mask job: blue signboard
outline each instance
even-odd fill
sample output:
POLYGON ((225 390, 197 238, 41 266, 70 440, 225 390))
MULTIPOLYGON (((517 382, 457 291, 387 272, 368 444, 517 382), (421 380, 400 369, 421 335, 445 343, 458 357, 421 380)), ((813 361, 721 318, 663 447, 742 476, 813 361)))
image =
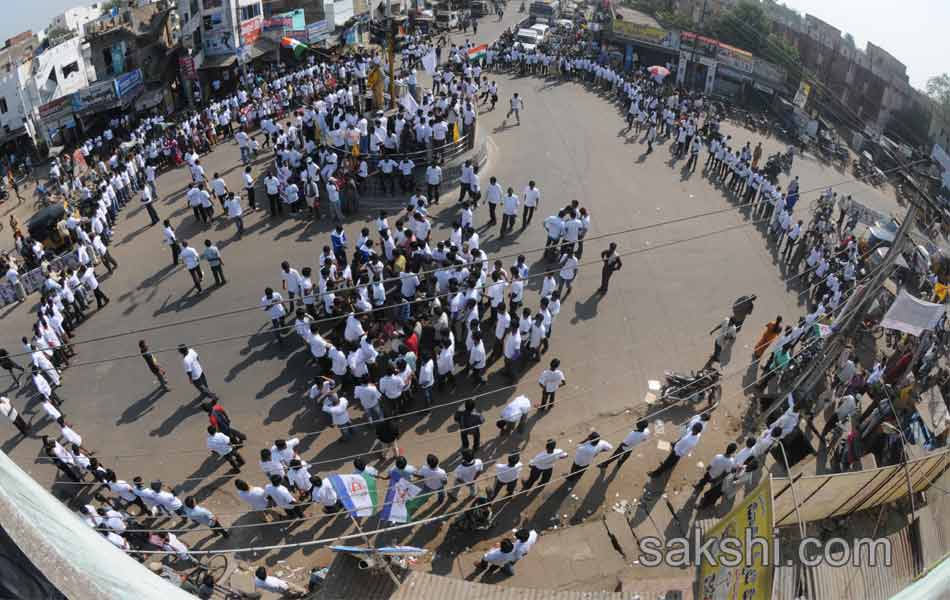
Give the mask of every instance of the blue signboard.
POLYGON ((127 96, 136 91, 144 85, 141 69, 135 69, 135 70, 117 77, 114 81, 116 96, 120 98, 127 96))

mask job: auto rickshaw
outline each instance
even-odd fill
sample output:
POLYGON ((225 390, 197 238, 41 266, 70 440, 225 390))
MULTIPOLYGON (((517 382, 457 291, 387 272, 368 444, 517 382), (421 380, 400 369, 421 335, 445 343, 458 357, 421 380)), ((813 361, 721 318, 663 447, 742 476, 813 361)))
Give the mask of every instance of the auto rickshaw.
POLYGON ((42 243, 45 248, 56 253, 69 248, 72 244, 72 240, 65 228, 64 220, 66 216, 66 209, 60 204, 54 204, 37 211, 25 224, 30 237, 42 243))

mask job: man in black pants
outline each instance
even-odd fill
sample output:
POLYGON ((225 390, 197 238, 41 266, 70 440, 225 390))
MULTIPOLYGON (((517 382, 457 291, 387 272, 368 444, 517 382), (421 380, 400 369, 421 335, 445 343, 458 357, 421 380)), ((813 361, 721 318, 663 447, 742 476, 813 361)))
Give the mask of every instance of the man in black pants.
POLYGON ((476 410, 476 402, 472 399, 468 399, 463 406, 456 413, 455 420, 458 425, 461 439, 461 449, 469 449, 469 438, 472 437, 471 447, 476 453, 480 447, 480 427, 484 422, 484 418, 479 411, 476 410))
POLYGON ((552 439, 548 439, 546 443, 545 451, 538 454, 529 462, 530 471, 528 479, 522 482, 523 490, 530 489, 540 478, 540 485, 543 486, 549 482, 553 473, 554 464, 558 461, 569 456, 566 452, 556 447, 556 440, 552 439))
POLYGON ((601 284, 598 290, 601 294, 606 294, 608 290, 609 281, 613 273, 622 268, 622 262, 617 251, 617 244, 611 242, 608 249, 602 252, 601 256, 603 264, 602 269, 601 284))

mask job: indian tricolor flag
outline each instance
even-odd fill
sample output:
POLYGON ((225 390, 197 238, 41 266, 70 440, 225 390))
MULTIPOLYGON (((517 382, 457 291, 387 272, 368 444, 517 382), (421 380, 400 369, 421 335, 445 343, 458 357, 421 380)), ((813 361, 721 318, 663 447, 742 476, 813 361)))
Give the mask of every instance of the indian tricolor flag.
POLYGON ((413 513, 425 502, 425 496, 419 497, 423 490, 406 479, 394 474, 389 485, 383 507, 379 513, 379 519, 396 523, 405 523, 411 520, 413 513))
POLYGON ((288 37, 283 37, 281 40, 281 46, 291 50, 294 54, 298 58, 310 48, 307 45, 295 39, 288 37))
POLYGON ((345 509, 353 516, 366 517, 375 514, 378 506, 377 483, 375 478, 369 475, 355 474, 338 475, 334 474, 329 477, 329 481, 345 509))
POLYGON ((486 58, 487 48, 488 48, 487 44, 480 44, 482 45, 475 46, 467 51, 467 57, 469 61, 477 61, 482 60, 486 58))

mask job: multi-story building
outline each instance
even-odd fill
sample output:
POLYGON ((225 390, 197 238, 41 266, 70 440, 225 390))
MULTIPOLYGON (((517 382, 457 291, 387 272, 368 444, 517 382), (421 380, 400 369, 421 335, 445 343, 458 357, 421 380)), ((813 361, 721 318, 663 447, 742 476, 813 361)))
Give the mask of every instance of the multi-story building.
POLYGON ((57 145, 74 135, 76 124, 72 101, 74 93, 88 87, 96 78, 95 70, 90 59, 88 46, 79 38, 75 37, 53 46, 23 62, 17 67, 21 95, 28 118, 32 119, 35 126, 36 141, 52 146, 57 145))
POLYGON ((263 23, 263 0, 178 0, 181 42, 184 52, 179 59, 182 80, 188 84, 198 81, 200 93, 207 93, 215 88, 237 80, 239 60, 249 61, 262 55, 268 50, 276 48, 275 44, 266 45, 261 39, 263 23))
POLYGON ((78 6, 71 8, 56 16, 51 20, 49 25, 46 29, 47 33, 56 30, 72 31, 81 36, 85 34, 85 26, 86 24, 99 18, 103 12, 100 4, 92 4, 87 6, 78 6))

